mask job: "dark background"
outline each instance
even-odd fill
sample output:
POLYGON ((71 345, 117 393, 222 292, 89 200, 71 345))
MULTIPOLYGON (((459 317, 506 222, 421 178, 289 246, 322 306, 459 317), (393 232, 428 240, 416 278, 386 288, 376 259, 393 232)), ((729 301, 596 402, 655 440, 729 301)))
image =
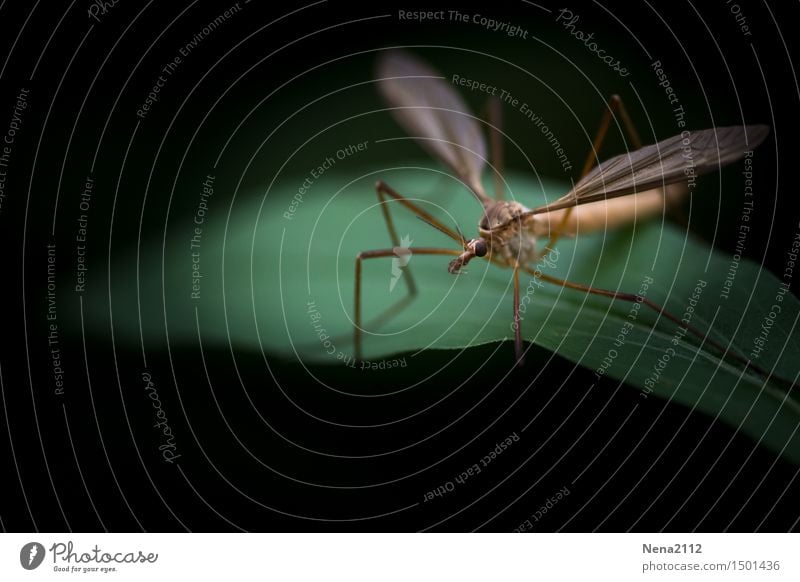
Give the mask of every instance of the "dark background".
MULTIPOLYGON (((5 531, 341 530, 514 530, 565 486, 571 492, 533 526, 533 531, 784 530, 796 528, 797 468, 704 415, 652 398, 637 405, 636 390, 607 379, 595 385, 593 373, 533 347, 525 370, 510 370, 511 345, 474 347, 469 358, 488 362, 477 374, 462 370, 398 395, 377 398, 440 366, 448 356, 431 351, 391 378, 326 367, 313 368, 314 375, 359 396, 344 396, 324 388, 298 363, 250 353, 196 346, 150 342, 141 348, 118 344, 110 320, 88 335, 66 321, 82 307, 69 283, 80 192, 89 173, 96 183, 90 209, 89 285, 106 286, 110 273, 136 284, 135 273, 113 270, 114 260, 143 240, 157 239, 174 218, 194 208, 194 186, 233 135, 217 168, 218 200, 228 200, 241 177, 241 192, 262 190, 290 153, 336 119, 383 107, 370 81, 377 48, 408 45, 444 72, 464 71, 503 85, 547 113, 553 131, 579 166, 608 94, 621 93, 647 143, 677 133, 669 105, 648 65, 660 58, 685 108, 690 128, 762 122, 773 126, 773 138, 759 149, 758 208, 745 256, 779 272, 798 221, 794 169, 798 89, 792 59, 796 53, 796 3, 739 1, 753 36, 744 37, 726 2, 576 3, 569 5, 602 47, 625 62, 632 75, 623 80, 554 22, 561 4, 502 1, 456 9, 519 24, 530 32, 526 41, 469 24, 399 22, 396 10, 437 9, 434 5, 380 3, 365 9, 334 1, 308 6, 252 1, 197 46, 170 78, 153 110, 140 122, 135 114, 165 62, 230 4, 223 2, 120 2, 92 21, 88 2, 36 4, 9 1, 0 5, 0 130, 5 131, 20 87, 30 88, 29 105, 13 150, 0 221, 4 307, 2 313, 0 452, 3 480, 0 524, 5 531), (58 245, 60 344, 66 381, 64 395, 54 394, 47 341, 46 244, 58 245), (143 368, 152 373, 182 455, 174 465, 162 462, 141 380, 143 368), (423 503, 425 493, 454 478, 515 431, 521 438, 482 472, 440 498, 423 503), (298 108, 339 88, 284 124, 260 150, 263 139, 298 108), (496 59, 510 61, 542 77, 541 87, 496 59), (256 159, 243 176, 245 162, 257 151, 256 159)), ((729 252, 734 250, 740 205, 722 199, 694 197, 679 213, 696 235, 729 252)), ((547 145, 522 123, 507 128, 543 176, 568 180, 547 145)), ((364 135, 398 135, 397 127, 385 112, 346 125, 350 142, 364 135)), ((316 159, 341 142, 330 132, 304 146, 300 159, 316 159)), ((387 150, 374 149, 359 158, 366 166, 388 164, 387 150)), ((415 144, 403 143, 392 154, 405 159, 422 156, 415 144)), ((521 153, 508 148, 508 167, 525 169, 521 153)), ((621 152, 625 142, 617 131, 604 152, 621 152)), ((481 96, 469 93, 467 100, 478 110, 481 96)), ((729 168, 722 181, 737 179, 729 168)))

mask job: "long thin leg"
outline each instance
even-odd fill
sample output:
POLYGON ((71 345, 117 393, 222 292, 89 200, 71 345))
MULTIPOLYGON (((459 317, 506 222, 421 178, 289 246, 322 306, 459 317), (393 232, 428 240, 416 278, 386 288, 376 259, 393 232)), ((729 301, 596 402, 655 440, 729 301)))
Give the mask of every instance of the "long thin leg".
POLYGON ((528 273, 547 282, 560 286, 588 293, 631 302, 641 302, 649 308, 670 320, 713 347, 723 354, 728 354, 740 363, 749 366, 763 375, 768 376, 767 372, 752 363, 747 359, 734 352, 728 350, 720 343, 712 339, 695 327, 684 324, 680 318, 674 315, 658 304, 645 298, 641 298, 635 294, 626 293, 602 289, 571 282, 544 274, 529 267, 521 267, 528 273))
POLYGON ((516 264, 513 271, 514 291, 514 300, 513 315, 515 338, 515 352, 517 365, 522 366, 524 363, 523 347, 521 331, 521 320, 519 312, 520 306, 520 301, 519 264, 516 264))
MULTIPOLYGON (((361 347, 362 324, 361 311, 362 279, 362 260, 378 258, 397 257, 396 248, 365 251, 359 252, 356 257, 355 270, 355 294, 354 335, 354 343, 355 359, 360 361, 362 352, 361 347)), ((439 248, 408 248, 403 251, 412 255, 453 255, 457 256, 461 254, 462 250, 439 248)))
POLYGON ((413 213, 426 221, 460 244, 463 242, 461 236, 454 231, 443 224, 437 219, 425 210, 404 197, 382 181, 378 181, 375 186, 379 199, 382 203, 381 206, 393 244, 399 246, 399 240, 386 204, 386 200, 385 196, 388 195, 408 209, 413 213))
MULTIPOLYGON (((448 236, 462 244, 461 237, 430 214, 420 207, 404 197, 382 181, 378 181, 375 186, 381 209, 391 240, 395 248, 401 247, 401 243, 396 230, 389 207, 389 199, 394 200, 448 236)), ((389 307, 369 323, 369 327, 378 327, 393 317, 408 306, 417 295, 417 287, 410 270, 407 266, 402 273, 408 289, 408 294, 389 307)))
MULTIPOLYGON (((621 97, 615 94, 610 97, 606 109, 603 114, 593 142, 592 148, 588 153, 579 178, 584 177, 594 166, 598 158, 598 152, 603 144, 615 114, 619 115, 627 132, 632 144, 635 149, 642 147, 642 143, 634 124, 625 107, 621 97)), ((550 235, 548 242, 540 255, 539 259, 546 257, 557 243, 571 216, 573 208, 568 208, 563 214, 562 220, 556 228, 550 235)))
POLYGON ((503 158, 504 158, 502 128, 503 124, 502 107, 500 100, 495 97, 490 97, 486 105, 489 126, 490 142, 490 159, 494 170, 495 200, 504 200, 505 196, 503 176, 504 165, 503 158))

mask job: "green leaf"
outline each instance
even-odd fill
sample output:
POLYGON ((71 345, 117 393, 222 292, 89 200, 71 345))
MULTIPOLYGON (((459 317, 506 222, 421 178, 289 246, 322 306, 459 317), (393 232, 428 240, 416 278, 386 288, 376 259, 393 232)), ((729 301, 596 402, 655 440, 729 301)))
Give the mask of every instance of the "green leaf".
MULTIPOLYGON (((522 327, 524 338, 594 371, 639 388, 643 398, 656 396, 673 400, 718 418, 795 462, 800 464, 799 405, 788 385, 800 374, 800 348, 795 332, 800 305, 778 278, 748 260, 735 260, 658 218, 621 231, 584 235, 559 243, 558 259, 541 271, 572 281, 646 296, 723 345, 773 374, 769 381, 709 346, 642 304, 607 299, 522 278, 522 327)), ((194 225, 182 220, 168 230, 163 264, 161 243, 141 252, 141 329, 146 341, 168 336, 171 342, 202 342, 262 351, 312 363, 342 365, 353 357, 352 328, 355 256, 359 251, 392 247, 374 191, 375 174, 353 178, 329 173, 294 198, 303 180, 285 180, 278 190, 238 199, 229 215, 219 197, 203 225, 198 249, 189 247, 194 225), (198 293, 193 295, 193 266, 200 273, 198 293)), ((380 327, 370 327, 364 339, 364 357, 372 361, 431 348, 461 348, 513 338, 511 272, 476 259, 460 277, 447 273, 448 256, 411 255, 408 264, 420 291, 410 305, 380 327)), ((406 167, 379 176, 450 225, 458 224, 468 238, 475 235, 481 206, 452 179, 406 167)), ((364 321, 368 323, 407 294, 404 277, 392 287, 392 257, 364 261, 364 321)), ((451 240, 398 205, 390 203, 399 236, 410 238, 412 247, 455 247, 451 240)), ((112 295, 118 333, 139 342, 136 287, 115 282, 112 295)), ((512 196, 529 206, 564 194, 565 185, 510 176, 512 196)), ((130 272, 133 259, 120 263, 121 272, 130 272)))

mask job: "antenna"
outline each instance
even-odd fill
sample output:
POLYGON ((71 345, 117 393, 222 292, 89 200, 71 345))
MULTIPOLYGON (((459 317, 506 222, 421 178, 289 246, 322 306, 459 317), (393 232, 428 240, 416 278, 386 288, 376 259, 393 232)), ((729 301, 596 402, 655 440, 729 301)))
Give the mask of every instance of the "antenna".
MULTIPOLYGON (((416 215, 416 217, 437 230, 441 232, 450 236, 449 234, 437 225, 428 220, 420 215, 416 215)), ((465 249, 467 242, 459 226, 456 223, 455 227, 459 236, 461 239, 461 244, 465 249)))

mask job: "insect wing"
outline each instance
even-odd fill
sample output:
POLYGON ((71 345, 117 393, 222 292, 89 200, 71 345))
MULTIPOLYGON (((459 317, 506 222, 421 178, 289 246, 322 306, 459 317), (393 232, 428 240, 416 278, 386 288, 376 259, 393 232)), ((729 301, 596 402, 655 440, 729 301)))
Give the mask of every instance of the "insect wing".
POLYGON ((525 215, 538 214, 657 188, 685 180, 689 177, 712 172, 743 157, 747 151, 755 147, 765 139, 770 127, 763 125, 746 126, 719 127, 691 132, 687 135, 678 135, 640 149, 613 157, 597 166, 578 182, 569 193, 550 204, 536 208, 525 215))
POLYGON ((393 108, 393 114, 397 121, 435 157, 445 162, 482 202, 489 200, 481 184, 481 174, 486 161, 487 150, 485 141, 478 124, 461 98, 441 77, 439 73, 409 54, 399 51, 393 51, 386 54, 379 60, 377 68, 378 88, 385 99, 393 108))

